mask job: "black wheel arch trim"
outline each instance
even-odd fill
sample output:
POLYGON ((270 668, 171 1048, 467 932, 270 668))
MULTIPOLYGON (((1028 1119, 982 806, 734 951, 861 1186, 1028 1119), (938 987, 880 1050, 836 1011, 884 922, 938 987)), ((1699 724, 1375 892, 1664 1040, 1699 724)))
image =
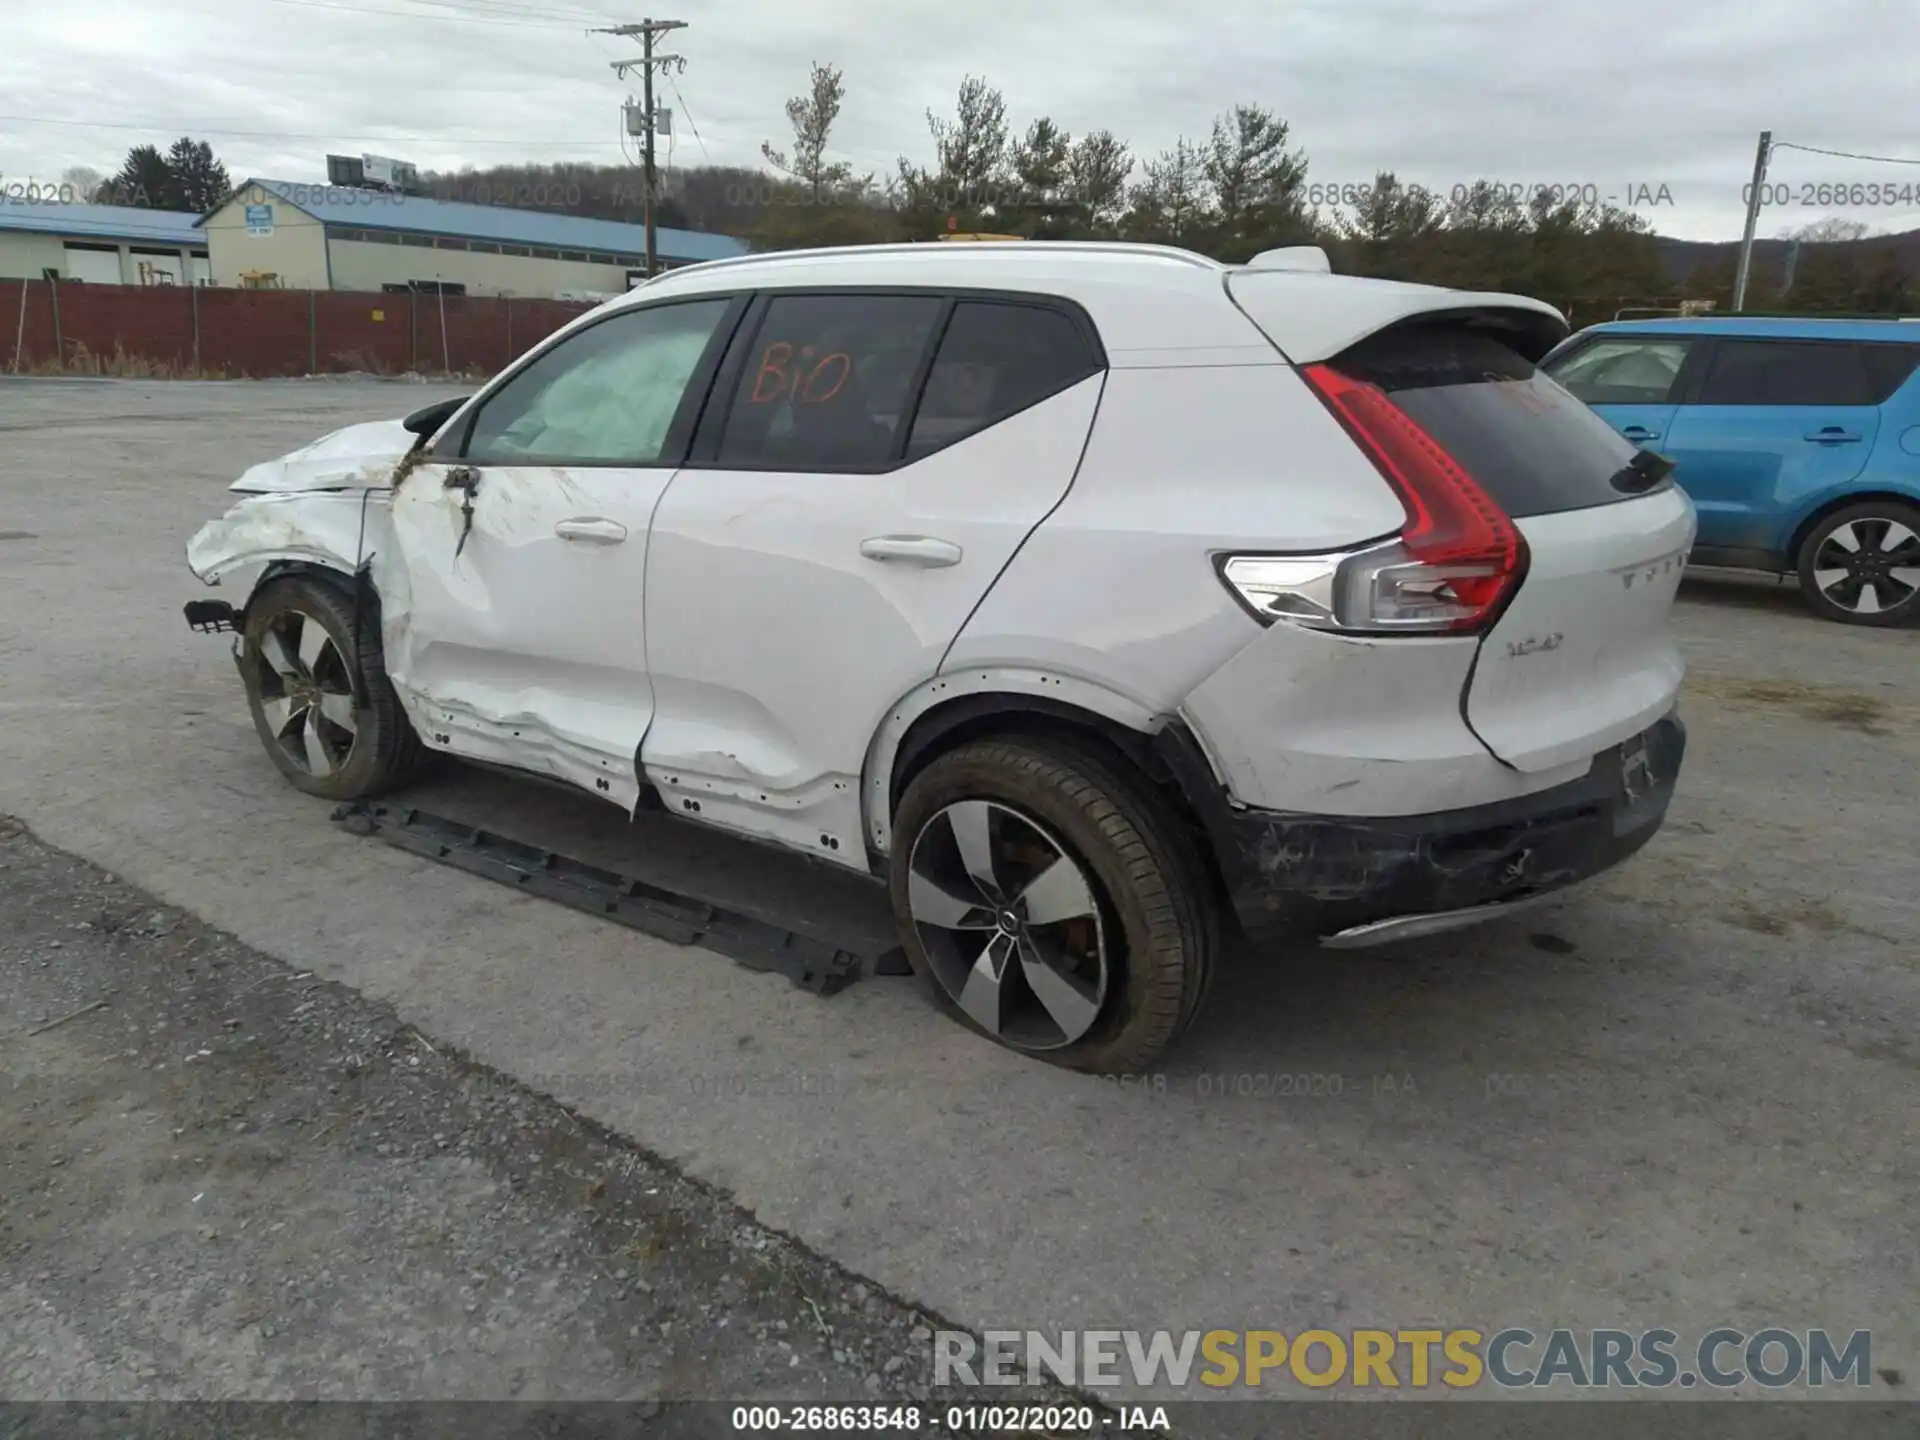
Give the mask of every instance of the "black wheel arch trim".
MULTIPOLYGON (((1110 761, 1119 763, 1163 797, 1192 834, 1209 888, 1222 904, 1222 918, 1230 918, 1226 880, 1215 848, 1231 810, 1226 793, 1191 729, 1175 715, 1163 716, 1153 732, 1143 732, 1066 701, 1010 692, 993 692, 955 697, 914 720, 896 748, 888 787, 888 811, 893 814, 912 779, 937 757, 973 739, 1059 736, 1091 747, 1110 761)), ((869 857, 878 873, 884 873, 886 860, 876 853, 869 857)))

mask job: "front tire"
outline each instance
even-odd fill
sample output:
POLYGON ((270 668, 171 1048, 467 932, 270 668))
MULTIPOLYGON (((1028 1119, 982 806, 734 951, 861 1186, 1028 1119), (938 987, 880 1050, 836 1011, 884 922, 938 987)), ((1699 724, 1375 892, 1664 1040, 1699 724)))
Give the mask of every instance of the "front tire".
POLYGON ((1806 537, 1796 561, 1803 597, 1817 615, 1844 623, 1874 626, 1896 626, 1920 617, 1920 508, 1893 500, 1870 500, 1844 508, 1824 518, 1806 537))
POLYGON ((972 742, 934 760, 908 785, 895 814, 889 888, 904 950, 940 1005, 969 1027, 1013 1049, 1069 1068, 1100 1073, 1137 1073, 1158 1059, 1191 1021, 1205 989, 1218 937, 1211 897, 1170 810, 1151 790, 1099 756, 1049 739, 972 742))
POLYGON ((353 599, 342 584, 300 573, 271 580, 260 587, 248 603, 238 662, 256 730, 270 758, 289 782, 306 793, 335 801, 373 796, 407 781, 419 767, 424 752, 386 675, 376 622, 362 624, 353 599))

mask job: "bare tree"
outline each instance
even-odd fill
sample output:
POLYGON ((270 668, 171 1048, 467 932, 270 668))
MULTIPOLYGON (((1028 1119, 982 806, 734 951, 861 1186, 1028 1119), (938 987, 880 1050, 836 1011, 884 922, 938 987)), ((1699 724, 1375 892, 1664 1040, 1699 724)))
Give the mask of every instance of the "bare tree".
POLYGON ((78 203, 92 202, 104 178, 99 171, 87 166, 71 166, 62 172, 60 179, 63 188, 70 188, 73 200, 78 203))
POLYGON ((843 103, 845 91, 841 70, 816 61, 811 67, 809 93, 789 98, 784 109, 795 134, 791 153, 776 150, 769 142, 762 142, 762 153, 769 163, 807 185, 810 199, 818 203, 824 194, 847 189, 852 181, 852 168, 844 163, 829 163, 825 157, 829 138, 843 103))
POLYGON ((968 76, 959 88, 955 113, 951 119, 928 112, 927 118, 935 149, 935 167, 929 171, 901 156, 898 177, 903 207, 924 216, 937 212, 976 218, 994 211, 1007 160, 1009 139, 1003 95, 980 77, 968 76))
POLYGON ((1842 243, 1860 240, 1869 236, 1870 228, 1866 223, 1839 216, 1830 216, 1800 227, 1781 231, 1779 238, 1813 244, 1842 243))

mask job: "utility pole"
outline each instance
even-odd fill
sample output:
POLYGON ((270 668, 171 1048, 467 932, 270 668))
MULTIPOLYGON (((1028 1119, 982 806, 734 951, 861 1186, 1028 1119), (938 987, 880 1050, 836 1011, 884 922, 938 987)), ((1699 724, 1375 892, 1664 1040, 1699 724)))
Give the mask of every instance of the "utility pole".
POLYGON ((643 74, 643 110, 644 122, 643 147, 645 250, 645 271, 649 280, 656 272, 656 233, 654 207, 656 185, 655 140, 658 127, 658 115, 654 104, 653 79, 656 68, 685 72, 686 60, 679 55, 656 55, 654 45, 656 36, 685 26, 686 21, 644 19, 640 22, 601 28, 595 32, 640 39, 642 47, 641 59, 610 62, 617 75, 624 79, 632 69, 639 68, 643 74))
POLYGON ((1764 131, 1760 133, 1751 185, 1749 190, 1743 237, 1739 255, 1731 307, 1735 313, 1741 312, 1744 307, 1750 269, 1751 255, 1771 149, 1771 131, 1764 131))

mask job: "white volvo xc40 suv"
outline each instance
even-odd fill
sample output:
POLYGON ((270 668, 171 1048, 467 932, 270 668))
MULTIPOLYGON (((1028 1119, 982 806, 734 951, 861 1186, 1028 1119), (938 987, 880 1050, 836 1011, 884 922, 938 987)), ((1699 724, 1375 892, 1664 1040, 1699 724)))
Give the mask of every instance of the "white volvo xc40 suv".
POLYGON ((911 963, 954 1015, 1007 1045, 1076 1068, 1119 1072, 1150 1064, 1193 1018, 1220 946, 1239 935, 1362 944, 1488 917, 1619 863, 1662 823, 1685 742, 1675 707, 1683 669, 1667 625, 1695 517, 1658 457, 1641 453, 1534 367, 1567 330, 1557 311, 1530 299, 1333 276, 1316 252, 1275 252, 1239 267, 1156 246, 997 243, 780 253, 679 269, 578 318, 469 398, 337 432, 241 477, 242 500, 189 544, 195 575, 237 590, 235 654, 262 743, 289 781, 311 794, 349 800, 399 785, 429 750, 555 777, 630 810, 647 803, 884 879, 911 963))

